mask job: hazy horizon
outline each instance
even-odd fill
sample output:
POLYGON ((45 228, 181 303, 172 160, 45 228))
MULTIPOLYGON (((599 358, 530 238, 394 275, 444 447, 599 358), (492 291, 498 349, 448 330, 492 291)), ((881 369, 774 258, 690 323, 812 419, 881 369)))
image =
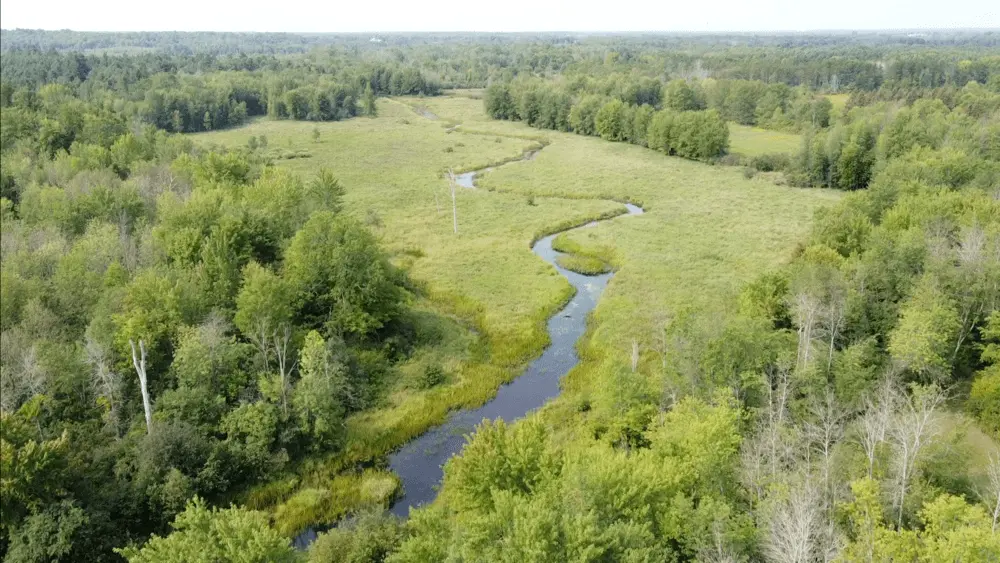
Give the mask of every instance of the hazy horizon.
POLYGON ((726 0, 709 6, 628 0, 609 6, 595 0, 544 2, 525 0, 510 0, 497 11, 455 0, 436 0, 418 5, 400 0, 387 0, 372 10, 370 5, 359 3, 328 5, 284 6, 276 11, 273 4, 252 0, 244 2, 201 2, 178 0, 165 9, 136 11, 134 4, 123 0, 98 0, 87 3, 53 0, 39 2, 5 1, 0 27, 10 29, 68 30, 86 32, 191 32, 195 31, 285 33, 421 33, 425 32, 556 33, 775 33, 861 31, 991 30, 1000 28, 1000 13, 993 4, 977 0, 958 0, 946 4, 931 0, 873 2, 861 0, 846 0, 834 6, 804 6, 792 0, 772 0, 754 3, 726 0))
POLYGON ((407 29, 336 31, 233 30, 205 29, 192 29, 188 30, 172 29, 155 30, 151 29, 91 29, 12 27, 0 26, 0 30, 7 31, 23 30, 28 31, 86 33, 235 33, 258 34, 328 35, 407 34, 494 34, 503 35, 534 34, 538 35, 551 34, 608 35, 674 34, 683 35, 711 35, 770 34, 768 35, 875 33, 904 33, 909 32, 924 33, 969 32, 979 33, 988 32, 1000 32, 1000 26, 974 27, 920 27, 898 28, 820 28, 798 29, 718 29, 696 30, 664 29, 632 30, 605 29, 585 30, 559 29, 546 29, 515 31, 494 31, 451 29, 429 29, 425 30, 407 29))

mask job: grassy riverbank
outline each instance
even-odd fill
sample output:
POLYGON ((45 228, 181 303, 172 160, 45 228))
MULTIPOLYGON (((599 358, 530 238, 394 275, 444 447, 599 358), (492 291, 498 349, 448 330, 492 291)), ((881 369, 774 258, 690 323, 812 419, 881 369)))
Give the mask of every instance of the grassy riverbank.
MULTIPOLYGON (((346 447, 340 453, 302 465, 295 476, 249 493, 250 504, 296 514, 296 522, 331 521, 358 499, 342 494, 319 498, 314 490, 335 490, 357 464, 378 458, 444 418, 451 409, 481 404, 546 346, 545 319, 570 297, 571 287, 553 268, 530 253, 530 242, 541 236, 623 210, 621 205, 606 200, 634 201, 647 207, 647 215, 627 218, 559 237, 578 246, 580 262, 588 254, 619 269, 592 320, 589 358, 613 357, 626 352, 626 343, 653 330, 655 316, 691 301, 696 308, 723 307, 735 286, 786 260, 807 229, 814 209, 836 199, 836 193, 786 188, 744 179, 739 170, 670 158, 643 148, 555 132, 540 133, 517 123, 490 121, 482 111, 482 101, 466 97, 443 97, 414 100, 379 100, 379 117, 318 124, 260 120, 244 128, 194 136, 199 142, 244 146, 251 135, 266 135, 270 147, 309 151, 310 157, 277 161, 277 165, 309 175, 322 167, 330 167, 347 189, 346 211, 370 222, 399 262, 426 291, 417 304, 441 335, 436 344, 420 350, 400 371, 399 384, 388 393, 384 407, 350 417, 346 447), (458 234, 452 231, 451 200, 443 174, 447 169, 468 170, 515 158, 541 141, 548 144, 533 160, 508 164, 477 179, 480 189, 457 192, 458 234), (432 363, 445 366, 446 384, 425 390, 406 383, 432 363), (410 108, 417 103, 439 117, 435 121, 419 116, 410 108)), ((360 478, 384 484, 384 474, 370 473, 360 478)))

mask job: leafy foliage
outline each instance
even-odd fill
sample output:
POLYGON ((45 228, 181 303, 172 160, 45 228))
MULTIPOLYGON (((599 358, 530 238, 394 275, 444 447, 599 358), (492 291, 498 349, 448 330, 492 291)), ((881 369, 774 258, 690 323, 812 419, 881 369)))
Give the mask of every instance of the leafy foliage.
POLYGON ((171 524, 175 532, 166 537, 154 537, 140 549, 132 548, 121 550, 122 555, 131 563, 154 562, 210 562, 214 561, 265 562, 296 562, 298 558, 288 541, 271 528, 265 514, 239 508, 219 509, 215 508, 209 509, 201 499, 195 497, 171 524))

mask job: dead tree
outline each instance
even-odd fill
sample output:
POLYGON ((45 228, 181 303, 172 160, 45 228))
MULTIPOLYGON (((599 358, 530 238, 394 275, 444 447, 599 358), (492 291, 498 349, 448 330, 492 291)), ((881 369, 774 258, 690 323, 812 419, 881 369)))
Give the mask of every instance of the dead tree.
POLYGON ((809 365, 815 330, 821 313, 822 304, 816 297, 804 290, 795 295, 792 301, 792 307, 795 314, 798 338, 798 345, 796 365, 796 370, 805 369, 809 365))
POLYGON ((104 403, 106 410, 105 420, 107 425, 114 433, 117 439, 119 436, 120 420, 119 411, 121 395, 121 378, 112 368, 112 364, 105 348, 95 340, 88 336, 86 340, 84 349, 86 361, 92 367, 92 385, 95 393, 104 403))
POLYGON ((834 447, 843 435, 843 429, 846 416, 832 391, 828 390, 823 399, 815 402, 811 409, 814 421, 807 425, 806 431, 812 444, 812 449, 817 453, 820 476, 822 482, 822 491, 823 499, 828 508, 832 509, 834 502, 832 471, 834 447))
POLYGON ((771 480, 768 464, 767 445, 765 438, 760 431, 758 434, 750 437, 743 442, 740 452, 740 477, 744 487, 751 492, 751 504, 754 510, 760 506, 764 499, 771 480))
POLYGON ((827 363, 827 371, 831 371, 836 340, 843 325, 845 319, 846 307, 846 296, 844 291, 832 291, 829 297, 829 301, 823 309, 822 314, 828 334, 829 340, 827 363))
POLYGON ((672 319, 669 314, 662 312, 655 316, 655 323, 658 328, 656 339, 658 344, 661 361, 661 371, 665 374, 667 370, 668 340, 668 330, 672 319))
POLYGON ((288 414, 287 403, 287 390, 290 384, 289 380, 291 371, 293 367, 289 362, 289 356, 291 337, 291 327, 285 323, 282 330, 273 331, 272 338, 280 376, 280 389, 283 412, 286 416, 288 414))
POLYGON ((457 211, 457 201, 456 197, 457 187, 457 180, 453 171, 449 169, 448 175, 453 205, 453 229, 455 234, 458 234, 457 211))
POLYGON ((900 393, 891 377, 887 377, 878 387, 874 399, 868 397, 865 401, 866 409, 858 421, 858 441, 864 450, 868 461, 868 478, 874 478, 874 469, 879 447, 881 444, 885 443, 890 421, 900 399, 900 393))
POLYGON ((151 434, 152 418, 152 411, 149 397, 147 381, 147 353, 142 339, 139 340, 139 353, 137 353, 136 346, 133 340, 129 340, 132 355, 133 363, 140 381, 140 386, 147 429, 147 434, 151 434))
POLYGON ((994 456, 990 455, 990 463, 988 468, 989 484, 989 488, 985 498, 988 505, 992 504, 992 532, 996 533, 998 529, 998 523, 1000 523, 1000 451, 994 456))
POLYGON ((893 507, 896 511, 897 528, 902 528, 902 518, 908 486, 916 469, 916 463, 922 451, 934 437, 937 431, 936 424, 936 409, 945 401, 945 394, 936 386, 933 385, 921 388, 914 388, 908 400, 902 402, 901 412, 893 418, 888 431, 894 451, 893 507))
POLYGON ((811 563, 822 550, 817 540, 822 528, 822 512, 815 487, 807 481, 793 489, 786 498, 772 506, 767 516, 767 533, 762 544, 768 560, 778 563, 811 563))

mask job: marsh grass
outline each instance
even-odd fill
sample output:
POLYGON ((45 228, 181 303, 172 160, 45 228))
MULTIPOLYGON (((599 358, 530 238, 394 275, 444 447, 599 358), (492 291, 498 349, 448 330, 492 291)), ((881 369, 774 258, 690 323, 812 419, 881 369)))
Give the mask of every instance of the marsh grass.
POLYGON ((602 260, 593 257, 568 254, 557 256, 556 262, 562 267, 571 271, 586 275, 596 275, 606 273, 611 271, 611 266, 602 260))
POLYGON ((334 476, 320 486, 303 488, 275 508, 274 519, 277 530, 287 536, 294 536, 309 526, 334 524, 345 515, 362 507, 376 507, 387 508, 400 491, 400 482, 394 474, 383 471, 365 471, 361 473, 340 474, 334 476))

